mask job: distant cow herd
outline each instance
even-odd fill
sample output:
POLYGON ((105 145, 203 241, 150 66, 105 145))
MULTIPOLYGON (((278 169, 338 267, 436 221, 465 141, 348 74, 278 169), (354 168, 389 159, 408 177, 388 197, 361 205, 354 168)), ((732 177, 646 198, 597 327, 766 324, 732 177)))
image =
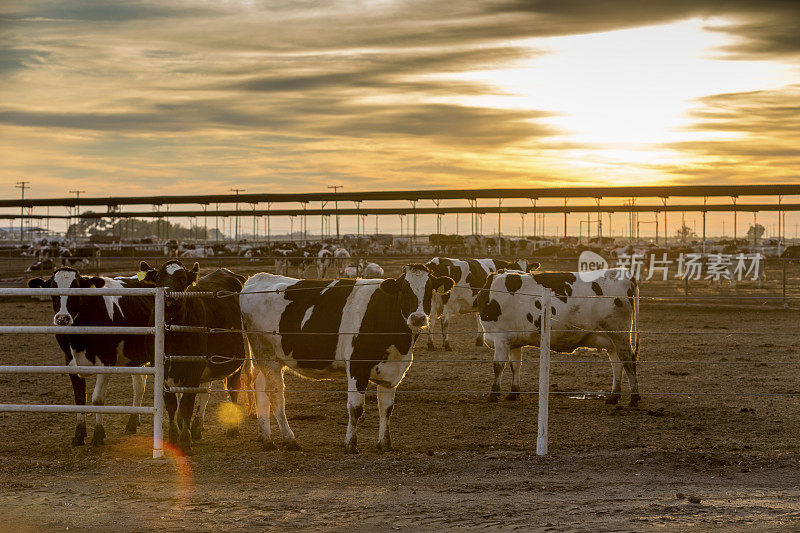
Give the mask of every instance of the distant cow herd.
MULTIPOLYGON (((28 287, 74 288, 165 287, 169 292, 214 292, 215 298, 191 298, 168 294, 165 313, 168 325, 195 327, 165 331, 165 378, 169 387, 183 387, 183 394, 165 393, 170 441, 188 453, 202 432, 207 393, 196 399, 200 385, 222 379, 233 402, 240 401, 239 391, 254 387, 259 439, 265 449, 275 448, 269 416, 276 421, 283 445, 291 450, 299 447, 286 415, 283 374, 286 369, 311 380, 342 376, 347 380, 347 411, 349 419, 345 439, 346 452, 357 451, 357 426, 363 410, 368 383, 376 384, 379 415, 379 450, 391 450, 390 421, 396 390, 412 364, 414 343, 426 331, 429 349, 435 349, 431 334, 433 319, 440 318, 444 350, 453 350, 447 326, 455 314, 476 314, 480 333, 475 342, 494 347, 494 378, 489 399, 498 400, 503 369, 510 363, 512 374, 511 401, 520 393, 521 348, 539 344, 542 287, 553 290, 551 348, 567 353, 584 346, 607 351, 613 370, 612 390, 606 401, 615 404, 620 396, 623 371, 628 377, 632 406, 639 400, 636 366, 639 348, 638 323, 638 285, 624 269, 601 271, 590 280, 571 272, 538 272, 539 264, 522 259, 511 261, 436 257, 424 264, 407 264, 398 277, 386 278, 380 265, 361 261, 350 265, 348 251, 320 246, 317 250, 291 251, 277 274, 262 273, 246 278, 223 267, 200 278, 197 262, 189 269, 177 258, 154 268, 142 260, 139 271, 126 277, 85 276, 71 266, 61 266, 48 278, 30 278, 28 287), (287 276, 293 267, 300 271, 316 266, 317 279, 300 279, 287 276), (326 278, 331 266, 340 277, 326 278)), ((52 296, 55 326, 153 326, 155 311, 152 296, 52 296)), ((68 366, 142 366, 155 364, 152 337, 115 334, 100 335, 59 334, 55 336, 68 366)), ((86 375, 70 375, 76 405, 86 405, 86 375)), ((91 400, 93 405, 104 405, 108 375, 98 374, 91 400)), ((81 446, 88 436, 85 415, 79 414, 72 444, 81 446)), ((147 376, 133 375, 133 406, 142 402, 147 376)), ((101 445, 106 435, 103 415, 97 413, 91 443, 101 445)), ((130 415, 125 432, 135 433, 139 422, 138 415, 130 415)), ((227 430, 232 437, 239 432, 235 426, 227 430)))

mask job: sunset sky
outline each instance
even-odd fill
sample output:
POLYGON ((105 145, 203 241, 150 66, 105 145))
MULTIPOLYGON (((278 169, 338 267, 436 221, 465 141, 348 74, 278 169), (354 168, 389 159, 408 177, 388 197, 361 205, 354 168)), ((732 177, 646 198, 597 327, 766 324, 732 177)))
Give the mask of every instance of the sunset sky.
POLYGON ((581 185, 762 183, 797 182, 800 155, 800 2, 695 0, 637 1, 394 1, 294 2, 226 1, 11 1, 1 4, 3 44, 0 50, 0 182, 4 197, 18 196, 12 184, 21 179, 32 181, 31 197, 66 196, 69 189, 85 189, 87 195, 221 193, 236 185, 252 192, 321 191, 334 182, 353 190, 581 185))

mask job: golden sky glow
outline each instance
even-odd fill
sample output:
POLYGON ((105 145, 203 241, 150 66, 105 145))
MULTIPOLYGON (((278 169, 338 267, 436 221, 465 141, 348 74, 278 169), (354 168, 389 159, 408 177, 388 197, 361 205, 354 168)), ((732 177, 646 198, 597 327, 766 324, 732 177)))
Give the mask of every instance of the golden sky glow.
POLYGON ((0 186, 12 197, 16 180, 31 180, 33 196, 61 196, 78 187, 96 195, 200 192, 221 193, 236 185, 253 192, 318 191, 335 182, 354 190, 416 188, 678 183, 755 183, 796 181, 800 154, 800 8, 796 2, 612 1, 340 2, 66 2, 54 1, 4 2, 0 10, 5 45, 0 53, 0 186))

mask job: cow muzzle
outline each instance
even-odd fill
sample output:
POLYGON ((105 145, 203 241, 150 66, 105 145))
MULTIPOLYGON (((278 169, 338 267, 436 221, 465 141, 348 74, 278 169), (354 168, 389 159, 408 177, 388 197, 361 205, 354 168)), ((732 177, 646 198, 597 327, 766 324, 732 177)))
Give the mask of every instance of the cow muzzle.
POLYGON ((416 312, 410 315, 408 319, 408 324, 413 327, 420 328, 424 327, 428 325, 428 318, 424 313, 416 312))
POLYGON ((68 326, 72 325, 73 321, 72 316, 68 314, 58 314, 54 316, 54 325, 59 326, 68 326))

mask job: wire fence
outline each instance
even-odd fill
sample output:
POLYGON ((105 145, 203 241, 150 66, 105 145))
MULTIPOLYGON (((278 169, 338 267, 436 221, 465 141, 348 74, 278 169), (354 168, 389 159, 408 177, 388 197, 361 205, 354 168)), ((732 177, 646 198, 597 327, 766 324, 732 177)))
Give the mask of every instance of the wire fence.
MULTIPOLYGON (((739 336, 756 337, 795 337, 798 331, 772 331, 753 329, 714 331, 695 329, 614 329, 574 323, 574 316, 556 300, 567 299, 576 301, 622 299, 634 297, 626 294, 567 295, 552 294, 553 316, 550 305, 541 305, 539 309, 530 308, 532 314, 566 327, 547 327, 548 343, 562 334, 636 334, 642 336, 702 336, 714 339, 727 339, 739 336), (559 318, 559 312, 565 312, 565 318, 559 318)), ((492 359, 426 357, 355 359, 296 358, 289 356, 260 357, 257 353, 249 357, 236 357, 200 354, 196 356, 170 357, 167 353, 165 361, 169 364, 179 363, 222 364, 236 361, 288 365, 319 364, 324 361, 334 364, 360 363, 439 364, 469 365, 490 363, 492 359)), ((346 336, 390 336, 409 335, 411 331, 292 331, 237 328, 232 329, 164 323, 164 331, 209 334, 234 334, 288 336, 324 336, 328 338, 346 336)), ((298 291, 326 291, 334 289, 353 289, 353 284, 339 285, 332 279, 329 284, 309 287, 283 287, 277 289, 235 292, 227 291, 205 292, 166 292, 166 298, 174 300, 201 298, 218 299, 251 295, 283 294, 298 291)), ((661 366, 666 365, 728 365, 737 367, 775 365, 781 367, 793 367, 800 364, 800 360, 772 360, 760 358, 750 360, 704 359, 681 359, 615 361, 611 363, 661 366)), ((789 389, 784 391, 667 391, 649 390, 636 393, 641 396, 654 397, 757 397, 792 398, 800 396, 800 390, 789 389)), ((249 388, 224 389, 209 387, 166 387, 169 392, 205 392, 209 393, 256 392, 298 394, 347 394, 354 392, 345 389, 249 388)), ((541 400, 549 395, 576 398, 606 397, 610 392, 577 388, 573 390, 553 390, 540 374, 540 391, 512 391, 513 395, 536 396, 541 400)), ((536 336, 542 336, 545 324, 535 324, 530 317, 531 327, 527 329, 500 329, 460 330, 447 334, 466 336, 508 334, 526 335, 531 344, 538 343, 536 336)), ((585 365, 608 364, 610 359, 592 359, 568 357, 549 357, 550 344, 547 344, 548 356, 511 359, 511 363, 542 364, 549 364, 585 365)), ((394 389, 391 394, 412 395, 486 395, 489 390, 467 387, 460 389, 426 388, 394 389)), ((717 295, 711 300, 798 300, 800 296, 717 295)), ((483 292, 499 293, 512 297, 544 298, 542 294, 489 288, 473 289, 473 295, 483 292)), ((707 296, 636 296, 636 300, 709 300, 707 296)), ((421 330, 414 338, 415 343, 422 335, 445 336, 445 332, 421 330)), ((382 390, 364 390, 363 394, 381 394, 382 390)), ((381 281, 375 280, 363 284, 376 286, 381 281)))

